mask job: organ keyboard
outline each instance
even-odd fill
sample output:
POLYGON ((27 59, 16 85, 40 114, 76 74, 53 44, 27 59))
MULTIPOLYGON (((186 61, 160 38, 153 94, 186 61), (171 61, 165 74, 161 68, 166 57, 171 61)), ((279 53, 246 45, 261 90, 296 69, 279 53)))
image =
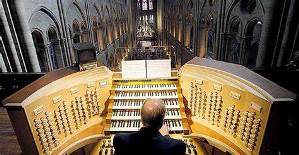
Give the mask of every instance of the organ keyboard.
MULTIPOLYGON (((134 109, 129 109, 124 110, 114 110, 112 114, 111 120, 132 120, 141 119, 141 112, 138 108, 138 110, 134 109)), ((165 119, 181 119, 181 117, 179 109, 168 109, 166 110, 165 119)))
POLYGON ((177 93, 173 91, 167 91, 161 90, 163 91, 147 92, 116 92, 114 98, 117 99, 141 99, 154 98, 165 99, 178 98, 177 93))
MULTIPOLYGON (((116 109, 141 109, 143 102, 143 100, 115 100, 115 102, 113 104, 113 108, 116 109)), ((165 98, 164 103, 167 109, 180 108, 180 107, 177 100, 173 99, 166 99, 165 98)))
POLYGON ((105 67, 101 67, 86 71, 78 72, 71 69, 64 69, 51 72, 4 100, 5 105, 16 133, 19 143, 24 154, 69 154, 90 144, 94 144, 91 152, 86 154, 114 154, 111 137, 116 133, 137 131, 142 127, 140 111, 145 98, 159 98, 163 100, 167 110, 164 122, 169 128, 171 132, 171 137, 182 139, 187 145, 186 154, 204 154, 206 148, 198 142, 203 139, 211 145, 216 147, 222 151, 232 154, 245 154, 249 155, 266 154, 274 150, 279 150, 282 143, 280 131, 285 117, 277 119, 277 116, 281 116, 286 113, 286 109, 295 101, 296 95, 249 70, 239 65, 199 58, 195 58, 176 71, 172 71, 172 77, 164 78, 142 79, 123 79, 120 73, 111 71, 105 67))
POLYGON ((146 91, 151 90, 176 90, 177 88, 175 84, 151 84, 147 85, 143 84, 140 85, 138 84, 134 85, 117 85, 115 89, 115 90, 119 91, 134 90, 148 90, 146 91))
POLYGON ((162 99, 166 106, 166 110, 165 123, 169 128, 171 133, 189 133, 188 128, 186 120, 186 116, 184 110, 184 106, 182 102, 182 96, 177 92, 180 92, 177 79, 153 80, 120 80, 116 79, 113 82, 109 104, 111 105, 108 109, 108 114, 106 118, 107 121, 106 134, 118 132, 125 132, 138 131, 142 127, 141 118, 141 109, 144 99, 151 98, 157 98, 162 99))

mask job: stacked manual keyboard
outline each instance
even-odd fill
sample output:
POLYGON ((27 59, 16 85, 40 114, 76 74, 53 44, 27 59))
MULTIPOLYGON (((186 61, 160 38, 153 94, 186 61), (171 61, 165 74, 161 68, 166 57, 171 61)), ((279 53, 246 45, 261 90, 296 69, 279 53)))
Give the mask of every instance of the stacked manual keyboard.
POLYGON ((108 125, 105 130, 106 133, 110 133, 127 132, 138 131, 142 127, 141 118, 141 109, 145 99, 151 98, 155 98, 162 99, 166 107, 166 114, 164 122, 169 128, 171 133, 188 133, 188 131, 185 118, 186 118, 185 110, 182 101, 182 97, 181 92, 179 88, 177 79, 173 79, 169 80, 138 80, 114 81, 112 90, 109 102, 108 113, 106 120, 108 121, 108 125))

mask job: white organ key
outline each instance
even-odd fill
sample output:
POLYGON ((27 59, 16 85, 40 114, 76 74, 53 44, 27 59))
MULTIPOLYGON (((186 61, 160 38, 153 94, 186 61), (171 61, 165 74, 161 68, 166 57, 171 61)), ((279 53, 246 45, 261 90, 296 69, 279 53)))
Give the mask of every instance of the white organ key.
POLYGON ((138 131, 141 126, 141 109, 145 98, 158 98, 163 99, 164 103, 166 107, 166 114, 164 124, 168 124, 170 131, 178 131, 183 130, 181 117, 180 110, 180 106, 178 101, 177 88, 176 83, 158 83, 138 84, 134 84, 130 83, 120 84, 115 86, 115 90, 114 102, 112 108, 113 111, 111 119, 111 126, 110 131, 138 131))
MULTIPOLYGON (((141 109, 142 105, 144 101, 142 100, 115 100, 112 109, 141 109)), ((167 109, 176 109, 180 108, 180 107, 177 100, 173 100, 173 99, 170 100, 164 99, 164 103, 167 109)))
POLYGON ((145 99, 150 97, 151 98, 159 98, 163 99, 174 98, 178 98, 177 93, 172 91, 173 92, 162 91, 158 91, 160 92, 154 91, 156 92, 120 92, 116 93, 115 97, 113 98, 116 99, 145 99))
POLYGON ((118 85, 116 86, 116 90, 120 91, 127 90, 176 90, 177 88, 175 84, 144 84, 146 85, 142 84, 144 85, 118 85))

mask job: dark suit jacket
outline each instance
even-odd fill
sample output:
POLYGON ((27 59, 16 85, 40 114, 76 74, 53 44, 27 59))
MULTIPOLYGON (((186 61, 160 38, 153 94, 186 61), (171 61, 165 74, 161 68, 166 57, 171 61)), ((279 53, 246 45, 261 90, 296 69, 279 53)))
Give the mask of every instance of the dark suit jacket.
POLYGON ((115 136, 113 140, 113 145, 115 149, 115 155, 185 155, 186 147, 185 143, 181 140, 173 139, 168 136, 162 136, 158 130, 150 128, 141 128, 138 132, 132 133, 123 133, 115 135, 115 136))

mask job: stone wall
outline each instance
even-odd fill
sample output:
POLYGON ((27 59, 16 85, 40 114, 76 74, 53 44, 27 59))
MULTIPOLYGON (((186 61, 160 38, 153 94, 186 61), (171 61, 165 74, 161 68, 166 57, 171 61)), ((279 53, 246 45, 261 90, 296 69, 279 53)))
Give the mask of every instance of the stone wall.
POLYGON ((0 2, 1 14, 1 29, 4 29, 1 34, 3 41, 1 51, 2 57, 4 60, 6 69, 8 68, 7 72, 43 72, 64 67, 69 66, 75 63, 75 56, 72 44, 82 42, 88 42, 94 45, 98 51, 98 55, 107 52, 109 56, 114 50, 110 47, 117 48, 121 39, 121 46, 127 46, 123 44, 129 39, 125 34, 129 33, 128 28, 128 5, 126 1, 120 0, 31 0, 3 0, 0 2), (4 53, 9 53, 7 57, 4 53))

